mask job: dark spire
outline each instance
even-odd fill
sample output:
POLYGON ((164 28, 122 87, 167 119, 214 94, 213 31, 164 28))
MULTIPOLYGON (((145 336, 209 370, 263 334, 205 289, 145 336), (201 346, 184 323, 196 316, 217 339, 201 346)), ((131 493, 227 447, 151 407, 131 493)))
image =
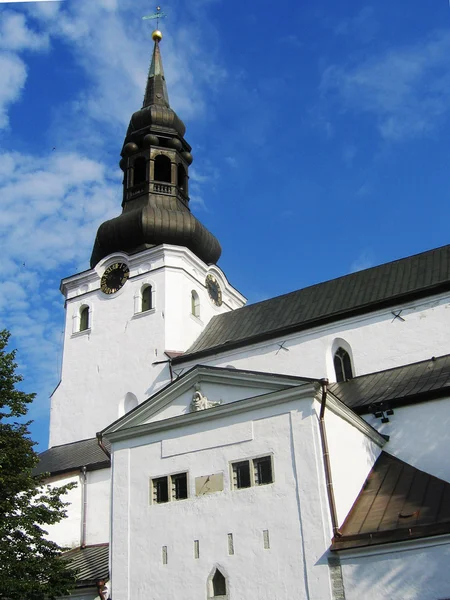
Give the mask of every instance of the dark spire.
POLYGON ((151 34, 155 43, 142 108, 132 115, 122 150, 121 168, 124 172, 124 190, 121 215, 102 224, 98 230, 91 258, 91 267, 95 266, 100 260, 112 253, 122 251, 132 254, 151 247, 166 243, 186 247, 207 264, 216 263, 222 253, 219 241, 189 212, 188 171, 192 161, 191 148, 184 138, 185 126, 170 106, 159 45, 162 35, 158 30, 151 34))
POLYGON ((170 106, 166 83, 164 73, 159 44, 159 39, 158 36, 155 40, 153 53, 150 68, 148 73, 147 84, 142 109, 151 105, 162 105, 168 107, 170 106))

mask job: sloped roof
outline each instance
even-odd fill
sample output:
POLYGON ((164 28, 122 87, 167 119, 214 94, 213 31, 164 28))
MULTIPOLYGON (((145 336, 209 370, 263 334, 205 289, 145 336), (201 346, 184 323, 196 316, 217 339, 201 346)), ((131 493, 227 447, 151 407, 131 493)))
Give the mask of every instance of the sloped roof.
POLYGON ((450 354, 439 357, 433 357, 427 360, 391 369, 357 377, 346 382, 330 384, 330 391, 345 404, 360 414, 370 412, 371 405, 383 403, 395 406, 404 403, 423 401, 445 395, 450 395, 450 354))
MULTIPOLYGON (((39 454, 40 461, 33 473, 37 475, 48 472, 53 475, 60 473, 67 472, 85 467, 89 470, 93 470, 110 467, 110 460, 103 451, 98 444, 97 438, 88 439, 53 447, 39 454)), ((109 451, 110 447, 109 443, 105 441, 105 445, 109 451)))
POLYGON ((436 249, 354 273, 216 316, 210 322, 194 343, 184 355, 173 359, 174 364, 180 363, 231 348, 238 347, 357 315, 396 305, 400 302, 408 301, 433 294, 441 293, 450 289, 450 245, 436 249))
POLYGON ((92 545, 81 548, 76 548, 65 553, 61 556, 69 562, 69 567, 77 573, 77 587, 94 586, 99 579, 109 579, 109 544, 105 544, 92 545))
POLYGON ((340 550, 419 538, 450 533, 450 483, 433 476, 412 466, 389 454, 382 452, 377 460, 341 529, 342 537, 334 537, 331 550, 340 550))

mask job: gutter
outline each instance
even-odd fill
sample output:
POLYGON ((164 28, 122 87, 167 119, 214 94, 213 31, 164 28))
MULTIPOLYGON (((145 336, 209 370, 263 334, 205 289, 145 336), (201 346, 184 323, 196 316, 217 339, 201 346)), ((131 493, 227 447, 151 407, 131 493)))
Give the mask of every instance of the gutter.
POLYGON ((319 424, 324 468, 327 493, 334 539, 335 538, 343 537, 338 525, 337 514, 335 500, 329 456, 329 452, 326 432, 325 417, 324 419, 329 379, 321 379, 319 382, 322 388, 321 411, 320 409, 319 424))

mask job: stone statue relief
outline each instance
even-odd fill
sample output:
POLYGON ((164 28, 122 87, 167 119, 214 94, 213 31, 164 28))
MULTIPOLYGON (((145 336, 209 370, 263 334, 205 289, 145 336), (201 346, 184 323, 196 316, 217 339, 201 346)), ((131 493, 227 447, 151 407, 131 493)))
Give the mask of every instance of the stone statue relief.
POLYGON ((190 404, 190 412, 195 412, 203 410, 214 407, 220 405, 223 401, 209 401, 207 397, 203 395, 198 384, 195 387, 195 391, 193 395, 192 400, 190 404))

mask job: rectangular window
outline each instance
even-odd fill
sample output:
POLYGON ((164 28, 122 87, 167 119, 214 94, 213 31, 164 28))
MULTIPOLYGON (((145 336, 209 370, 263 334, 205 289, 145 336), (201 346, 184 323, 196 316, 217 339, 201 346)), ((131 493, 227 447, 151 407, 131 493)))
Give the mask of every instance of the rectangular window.
POLYGON ((236 462, 231 464, 232 476, 232 488, 237 489, 246 488, 273 483, 273 474, 272 455, 236 462))
POLYGON ((169 501, 168 486, 168 482, 167 477, 159 477, 161 478, 156 478, 152 480, 153 494, 153 503, 164 503, 169 501))
POLYGON ((179 500, 188 498, 187 481, 187 473, 180 473, 172 476, 171 475, 172 496, 172 500, 179 500))
POLYGON ((271 456, 268 456, 259 458, 253 460, 254 475, 255 485, 263 485, 268 484, 273 482, 272 469, 272 463, 271 456))
POLYGON ((237 463, 233 463, 232 467, 233 473, 233 486, 238 489, 251 487, 250 470, 249 461, 242 461, 237 463))

